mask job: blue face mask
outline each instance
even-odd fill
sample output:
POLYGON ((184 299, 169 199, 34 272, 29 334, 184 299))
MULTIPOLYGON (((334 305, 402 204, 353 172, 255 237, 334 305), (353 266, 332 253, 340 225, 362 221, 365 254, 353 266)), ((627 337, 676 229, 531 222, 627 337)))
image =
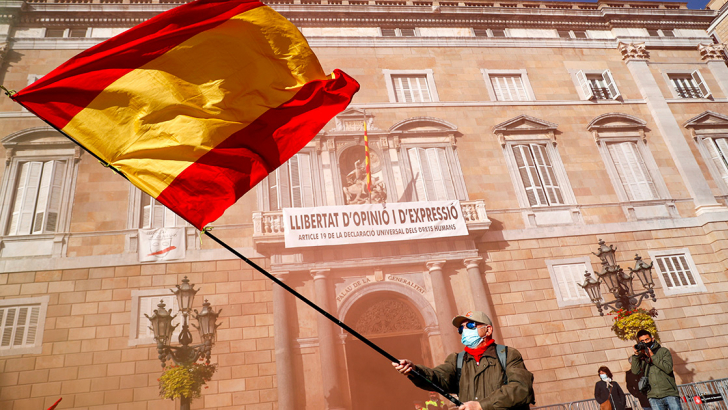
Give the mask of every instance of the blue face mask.
POLYGON ((610 378, 605 374, 601 374, 599 375, 601 379, 606 381, 606 380, 610 378))
POLYGON ((483 338, 478 335, 478 329, 472 329, 464 328, 462 334, 461 339, 461 343, 465 346, 471 348, 475 348, 482 342, 483 338))

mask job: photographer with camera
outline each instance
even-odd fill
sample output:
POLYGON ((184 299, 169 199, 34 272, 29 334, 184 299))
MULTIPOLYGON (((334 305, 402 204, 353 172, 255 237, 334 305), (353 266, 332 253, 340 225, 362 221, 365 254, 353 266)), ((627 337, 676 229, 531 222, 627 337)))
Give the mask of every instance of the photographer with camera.
POLYGON ((637 332, 638 342, 634 347, 634 354, 630 359, 632 373, 636 375, 643 373, 643 377, 639 380, 639 388, 647 397, 653 410, 682 410, 678 391, 673 371, 673 363, 670 351, 666 348, 659 345, 653 338, 652 334, 644 329, 637 332))

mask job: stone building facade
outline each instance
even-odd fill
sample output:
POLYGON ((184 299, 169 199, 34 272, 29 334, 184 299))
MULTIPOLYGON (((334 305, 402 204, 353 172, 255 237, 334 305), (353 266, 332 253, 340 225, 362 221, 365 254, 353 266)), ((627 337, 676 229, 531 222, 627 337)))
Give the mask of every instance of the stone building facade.
MULTIPOLYGON (((433 365, 461 347, 449 320, 459 312, 484 309, 495 320, 497 341, 519 349, 534 377, 538 406, 591 397, 598 367, 607 364, 622 384, 632 343, 618 340, 610 330, 611 316, 601 317, 577 283, 600 266, 593 253, 600 238, 617 247, 620 265, 632 266, 635 252, 655 263, 656 302, 643 305, 658 308, 657 326, 663 343, 672 350, 678 383, 728 378, 728 261, 728 76, 718 10, 689 10, 684 3, 613 1, 578 3, 520 1, 280 0, 269 4, 301 28, 327 71, 340 68, 362 83, 351 107, 339 115, 301 152, 213 223, 216 235, 397 357, 433 365), (363 157, 363 121, 367 121, 374 180, 385 191, 387 204, 459 200, 468 236, 307 248, 285 248, 282 208, 336 206, 367 202, 350 177, 363 157)), ((105 410, 172 409, 176 404, 158 398, 159 360, 144 317, 161 298, 174 307, 168 290, 186 276, 201 288, 195 306, 204 298, 223 311, 213 358, 220 369, 193 407, 209 409, 401 409, 426 399, 380 357, 209 240, 198 240, 198 233, 9 99, 0 98, 0 136, 4 161, 0 177, 0 408, 10 410, 45 408, 63 396, 60 408, 105 410), (147 228, 159 228, 183 242, 184 254, 173 260, 139 262, 149 246, 141 236, 147 228)), ((11 0, 0 5, 1 84, 19 90, 81 51, 178 4, 160 0, 11 0)))

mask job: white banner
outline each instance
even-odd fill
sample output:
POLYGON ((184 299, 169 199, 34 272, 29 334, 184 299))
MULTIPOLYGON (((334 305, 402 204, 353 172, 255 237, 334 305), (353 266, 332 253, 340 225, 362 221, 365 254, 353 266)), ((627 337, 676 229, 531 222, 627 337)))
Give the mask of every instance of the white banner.
POLYGON ((313 208, 283 208, 285 247, 290 248, 352 244, 438 238, 468 235, 468 231, 458 200, 446 201, 374 204, 317 207, 313 208))
POLYGON ((185 232, 183 227, 178 228, 141 229, 139 229, 139 240, 138 253, 140 262, 166 261, 182 259, 185 257, 185 232))

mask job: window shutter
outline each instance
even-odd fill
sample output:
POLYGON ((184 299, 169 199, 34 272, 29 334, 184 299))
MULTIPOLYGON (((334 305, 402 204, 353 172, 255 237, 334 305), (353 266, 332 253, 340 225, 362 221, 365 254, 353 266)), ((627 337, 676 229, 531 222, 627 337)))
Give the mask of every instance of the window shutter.
POLYGON ((414 185, 415 190, 417 198, 415 199, 418 201, 427 201, 427 196, 425 190, 425 186, 423 174, 421 165, 420 156, 420 149, 416 148, 409 148, 408 152, 414 185))
POLYGON ((542 185, 540 180, 528 145, 513 145, 513 152, 525 191, 531 206, 541 206, 548 205, 542 185))
POLYGON ((279 167, 278 172, 278 180, 279 204, 280 208, 290 208, 291 206, 290 186, 289 171, 289 162, 286 162, 279 167))
POLYGON ((280 209, 279 203, 278 176, 278 170, 272 171, 267 178, 268 180, 268 192, 269 208, 271 211, 280 209))
POLYGON ((726 153, 728 153, 728 143, 725 138, 705 138, 703 141, 715 166, 725 183, 728 184, 728 165, 726 153))
POLYGON ((710 98, 712 95, 709 88, 699 70, 696 70, 692 72, 691 76, 701 93, 703 98, 710 98))
POLYGON ((302 202, 302 206, 307 207, 313 207, 314 205, 313 180, 312 175, 311 158, 310 154, 304 153, 300 153, 296 155, 299 157, 299 163, 301 183, 302 202))
POLYGON ((19 182, 24 184, 23 196, 21 202, 20 212, 17 233, 18 235, 31 234, 32 223, 35 211, 37 197, 43 165, 41 162, 30 162, 26 180, 19 182))
POLYGON ((142 210, 141 214, 141 228, 150 228, 151 226, 152 201, 151 197, 147 194, 141 191, 141 199, 140 201, 142 210))
POLYGON ((16 307, 10 307, 5 309, 5 316, 3 324, 2 338, 0 340, 0 347, 10 347, 11 345, 14 327, 15 327, 15 320, 17 309, 16 307))
POLYGON ((291 203, 292 207, 298 208, 302 206, 301 189, 301 185, 299 165, 299 159, 298 155, 294 155, 288 162, 289 167, 290 183, 291 203))
POLYGON ((509 94, 504 93, 504 84, 502 84, 504 78, 500 76, 492 76, 491 81, 497 101, 506 101, 509 94))
POLYGON ((578 264, 556 265, 553 266, 553 270, 556 277, 559 288, 559 292, 563 301, 567 301, 583 299, 587 299, 589 297, 580 285, 583 281, 584 273, 587 269, 583 263, 578 264))
POLYGON ((424 200, 435 200, 437 196, 435 189, 435 184, 434 182, 432 168, 426 150, 422 148, 417 148, 420 161, 420 167, 424 184, 426 197, 425 196, 424 200))
POLYGON ((151 203, 152 201, 152 228, 160 228, 164 227, 165 219, 165 207, 159 202, 152 198, 151 203))
POLYGON ((163 209, 164 209, 164 227, 173 227, 177 226, 177 215, 171 210, 165 206, 163 209))
POLYGON ((501 101, 524 101, 529 99, 525 89, 522 79, 520 75, 491 75, 491 80, 496 96, 496 100, 501 101))
POLYGON ((610 70, 606 69, 602 74, 603 79, 605 84, 609 91, 612 99, 618 99, 621 95, 617 87, 610 70))
POLYGON ((407 78, 399 76, 393 78, 393 82, 394 82, 397 99, 397 102, 412 102, 410 91, 409 82, 407 78))
POLYGON ((60 211, 62 194, 63 178, 65 173, 66 163, 62 161, 54 161, 53 177, 51 185, 47 215, 45 226, 46 232, 56 232, 58 217, 60 211))
POLYGON ((444 184, 445 197, 444 198, 445 200, 452 199, 457 199, 454 184, 454 180, 448 163, 445 149, 437 148, 436 150, 439 164, 439 168, 442 175, 442 179, 444 184))
POLYGON ((609 145, 610 154, 628 196, 629 200, 648 200, 657 198, 657 192, 648 170, 634 142, 623 142, 609 145))
POLYGON ((15 328, 15 332, 13 340, 13 346, 22 346, 25 336, 26 328, 28 317, 28 307, 20 307, 18 310, 18 315, 15 328))
POLYGON ((40 306, 34 306, 30 308, 30 313, 27 332, 25 342, 24 344, 28 345, 32 345, 35 343, 35 339, 37 332, 38 322, 40 311, 40 306))
POLYGON ((18 227, 21 215, 22 205, 27 188, 26 188, 30 163, 25 162, 19 166, 17 181, 17 185, 11 218, 10 227, 8 233, 10 235, 14 235, 18 234, 18 227))
POLYGON ((43 233, 43 228, 44 216, 46 215, 51 183, 52 183, 54 161, 47 161, 43 165, 35 210, 35 214, 32 233, 43 233))
POLYGON ((591 88, 588 80, 585 73, 581 70, 576 73, 576 77, 583 94, 586 100, 592 100, 595 96, 591 88))
POLYGON ((151 325, 145 314, 149 315, 151 317, 156 306, 152 301, 157 299, 153 297, 141 297, 138 299, 139 307, 138 311, 139 315, 137 322, 137 338, 153 337, 152 331, 149 328, 151 325))
POLYGON ((560 204, 564 203, 561 191, 557 181, 551 164, 545 149, 545 146, 537 144, 531 144, 530 147, 532 151, 533 155, 543 187, 547 195, 548 201, 550 205, 560 204))

